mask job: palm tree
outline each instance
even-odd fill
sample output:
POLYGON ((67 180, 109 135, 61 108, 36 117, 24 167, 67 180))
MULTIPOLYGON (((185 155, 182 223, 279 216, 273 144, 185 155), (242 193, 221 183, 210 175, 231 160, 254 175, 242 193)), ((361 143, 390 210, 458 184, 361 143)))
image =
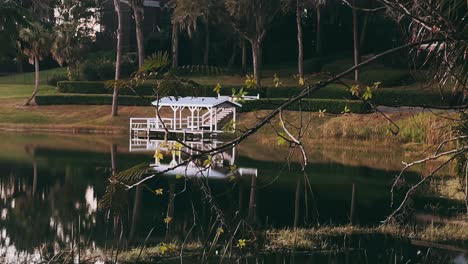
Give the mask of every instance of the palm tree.
POLYGON ((25 105, 29 105, 31 102, 35 102, 35 98, 39 88, 39 63, 49 52, 51 36, 39 22, 31 23, 29 27, 21 29, 19 33, 19 36, 21 40, 22 48, 23 53, 28 57, 30 64, 34 64, 35 68, 35 87, 33 91, 32 96, 26 101, 25 105))
POLYGON ((128 2, 132 9, 133 9, 135 22, 135 26, 137 42, 138 56, 138 65, 140 68, 143 64, 145 56, 144 46, 144 42, 142 26, 144 15, 144 0, 129 0, 128 2))
POLYGON ((177 68, 178 66, 178 56, 179 38, 179 26, 177 22, 173 21, 172 22, 172 66, 173 68, 177 68))
POLYGON ((118 21, 117 38, 116 57, 115 76, 115 80, 113 93, 112 106, 112 116, 118 116, 118 81, 120 78, 120 67, 121 63, 122 45, 122 15, 120 3, 120 0, 114 0, 115 10, 117 14, 118 21))
POLYGON ((81 41, 78 36, 77 31, 78 26, 77 23, 70 22, 66 22, 56 27, 56 34, 51 48, 51 52, 53 57, 59 64, 61 67, 65 62, 67 65, 68 77, 71 81, 77 78, 76 70, 79 63, 80 54, 83 45, 81 41))

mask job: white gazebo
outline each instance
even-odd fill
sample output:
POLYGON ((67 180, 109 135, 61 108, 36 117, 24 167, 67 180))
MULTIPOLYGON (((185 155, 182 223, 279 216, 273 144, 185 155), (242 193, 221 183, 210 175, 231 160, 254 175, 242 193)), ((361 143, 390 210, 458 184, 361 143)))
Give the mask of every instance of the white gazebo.
POLYGON ((232 122, 232 128, 235 129, 236 115, 236 108, 242 106, 238 103, 233 101, 232 97, 225 96, 211 97, 175 97, 171 96, 162 98, 151 103, 156 109, 156 114, 155 118, 130 118, 130 130, 132 138, 139 138, 143 130, 145 137, 149 138, 151 132, 178 133, 182 133, 185 139, 185 134, 198 134, 202 136, 207 133, 220 133, 227 132, 223 129, 223 125, 232 122), (171 108, 172 114, 169 118, 161 113, 163 108, 171 108))

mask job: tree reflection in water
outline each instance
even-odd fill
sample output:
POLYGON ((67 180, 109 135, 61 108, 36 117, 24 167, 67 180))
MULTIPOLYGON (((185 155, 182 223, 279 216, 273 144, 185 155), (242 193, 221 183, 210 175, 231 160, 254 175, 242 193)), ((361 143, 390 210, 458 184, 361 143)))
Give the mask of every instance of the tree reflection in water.
MULTIPOLYGON (((359 225, 368 226, 374 225, 389 212, 382 204, 388 204, 388 187, 396 170, 379 169, 363 166, 354 166, 318 158, 311 163, 306 176, 301 173, 301 168, 294 161, 286 165, 280 161, 256 158, 236 150, 194 160, 166 173, 157 173, 184 162, 190 155, 190 149, 183 149, 174 142, 149 141, 138 151, 127 152, 126 148, 115 144, 106 145, 104 150, 97 151, 40 147, 30 144, 19 146, 25 157, 17 160, 0 159, 0 206, 0 261, 10 258, 10 264, 21 258, 27 263, 37 259, 54 260, 60 263, 89 257, 90 252, 102 256, 103 251, 114 260, 123 258, 129 248, 136 248, 142 259, 146 253, 164 244, 170 251, 173 243, 179 246, 185 243, 187 248, 196 246, 197 250, 189 253, 198 255, 194 263, 199 263, 200 258, 214 260, 224 253, 226 263, 230 262, 229 253, 255 252, 262 248, 265 231, 271 228, 312 227, 319 225, 347 225, 351 220, 359 225), (141 185, 141 195, 139 201, 134 188, 129 190, 119 182, 128 184, 156 172, 157 176, 141 185), (239 240, 245 240, 245 248, 239 250, 239 240), (155 155, 157 145, 162 155, 155 155)), ((384 238, 379 238, 367 244, 398 250, 395 245, 383 244, 384 238)), ((257 256, 258 261, 274 263, 271 256, 257 256)), ((292 261, 292 256, 287 254, 275 256, 285 261, 292 261)), ((216 141, 193 147, 210 149, 216 141)), ((368 255, 381 251, 366 248, 368 255)), ((305 258, 295 255, 296 263, 300 263, 305 258)), ((353 259, 356 253, 350 252, 350 264, 353 259)), ((334 252, 337 259, 344 256, 334 252)), ((247 258, 248 264, 256 260, 247 258)), ((180 248, 171 254, 178 255, 180 248)))

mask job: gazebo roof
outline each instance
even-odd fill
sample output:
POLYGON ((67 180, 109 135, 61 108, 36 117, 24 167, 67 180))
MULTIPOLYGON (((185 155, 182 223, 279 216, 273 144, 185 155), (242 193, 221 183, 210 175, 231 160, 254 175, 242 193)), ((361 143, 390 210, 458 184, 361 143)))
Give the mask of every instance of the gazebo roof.
POLYGON ((242 105, 236 102, 231 101, 229 97, 176 97, 171 96, 167 97, 164 97, 158 100, 152 102, 152 105, 157 106, 173 106, 196 107, 215 107, 225 103, 231 104, 237 107, 242 107, 242 105))

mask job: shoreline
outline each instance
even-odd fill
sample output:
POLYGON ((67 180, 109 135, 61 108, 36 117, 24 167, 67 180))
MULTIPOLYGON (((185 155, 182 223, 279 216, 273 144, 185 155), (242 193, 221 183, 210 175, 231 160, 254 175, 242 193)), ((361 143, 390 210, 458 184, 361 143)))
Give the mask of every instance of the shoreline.
POLYGON ((26 124, 22 124, 0 123, 0 131, 5 132, 33 132, 56 133, 67 133, 85 135, 87 134, 92 135, 123 135, 128 134, 128 130, 121 127, 94 126, 87 126, 65 125, 42 125, 26 124))

